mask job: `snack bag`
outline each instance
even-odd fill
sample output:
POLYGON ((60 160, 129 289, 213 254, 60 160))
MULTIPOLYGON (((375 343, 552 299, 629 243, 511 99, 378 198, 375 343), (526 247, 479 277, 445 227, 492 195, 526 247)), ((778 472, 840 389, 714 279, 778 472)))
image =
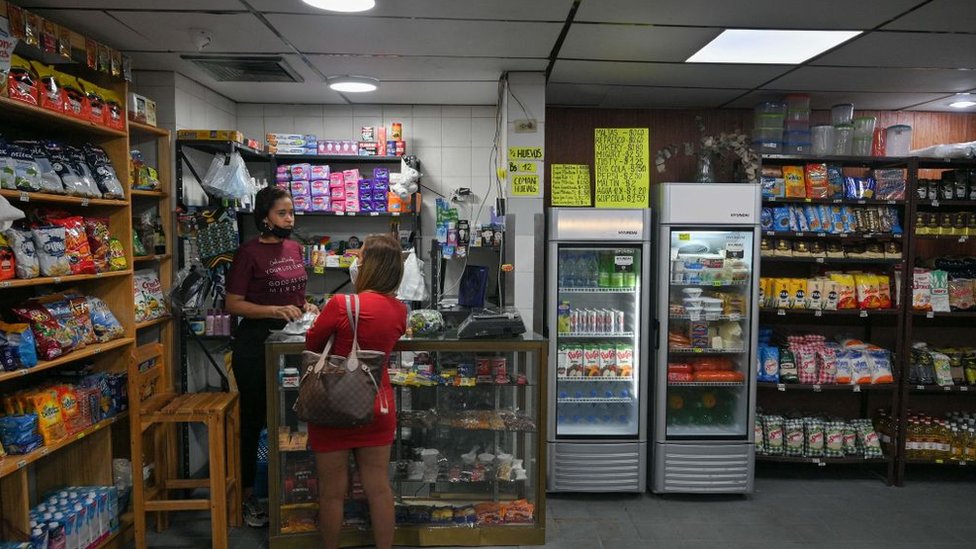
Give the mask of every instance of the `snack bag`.
POLYGON ((15 278, 17 272, 16 269, 16 260, 14 252, 10 245, 3 236, 0 236, 0 281, 15 278))
POLYGON ((872 425, 870 420, 862 419, 858 419, 851 422, 855 427, 858 441, 863 450, 864 457, 868 459, 881 459, 883 455, 880 444, 880 440, 872 425))
POLYGON ((854 275, 856 290, 857 302, 860 309, 877 309, 881 307, 881 300, 879 295, 877 277, 872 274, 860 273, 854 275))
POLYGON ((948 272, 941 270, 932 270, 930 274, 931 310, 935 312, 948 312, 951 310, 949 297, 948 280, 948 272))
POLYGON ((805 185, 807 198, 830 198, 831 192, 827 170, 827 165, 822 163, 811 163, 805 165, 805 185))
POLYGON ((791 230, 790 215, 790 208, 785 206, 780 207, 776 207, 772 209, 773 219, 773 230, 779 232, 787 232, 791 230))
POLYGON ((799 383, 804 384, 813 384, 817 383, 817 364, 816 355, 813 350, 804 348, 794 349, 794 354, 797 366, 799 383))
MULTIPOLYGON (((873 350, 867 352, 867 356, 871 373, 871 384, 889 384, 894 382, 890 357, 889 353, 884 350, 873 350)), ((950 386, 952 381, 950 374, 949 381, 950 386)))
POLYGON ((27 396, 32 412, 37 414, 38 420, 38 430, 47 446, 66 438, 67 433, 56 391, 50 390, 41 390, 27 396))
POLYGON ((779 348, 779 354, 780 358, 779 365, 780 381, 784 383, 799 383, 799 374, 796 359, 793 352, 786 348, 779 348))
POLYGON ((30 368, 37 365, 37 361, 36 346, 32 331, 29 325, 24 323, 19 323, 11 324, 0 322, 0 331, 7 340, 12 354, 16 355, 17 368, 30 368))
POLYGON ((879 308, 884 309, 888 309, 892 308, 891 292, 890 287, 890 278, 886 275, 876 275, 875 277, 878 287, 878 294, 880 303, 879 308))
POLYGON ((804 452, 804 421, 801 419, 786 419, 784 422, 783 434, 784 438, 784 454, 788 456, 802 456, 804 452))
POLYGON ((84 417, 81 413, 77 395, 73 387, 66 385, 57 385, 52 388, 56 395, 61 409, 63 421, 66 429, 66 434, 73 434, 89 426, 84 424, 84 417))
POLYGON ((824 455, 824 424, 822 420, 811 417, 807 417, 802 420, 805 434, 805 448, 804 455, 808 457, 820 457, 824 455))
POLYGON ((116 174, 109 157, 101 147, 86 144, 83 148, 86 160, 92 168, 95 181, 104 198, 115 199, 123 199, 125 196, 124 190, 116 174))
POLYGON ((64 106, 63 91, 58 80, 56 71, 51 67, 37 61, 31 61, 31 65, 38 76, 40 84, 38 87, 38 105, 43 108, 57 112, 63 112, 64 106))
POLYGON ((836 351, 835 360, 835 383, 840 384, 853 384, 853 367, 849 351, 844 349, 840 349, 836 351))
POLYGON ((818 348, 815 352, 817 363, 817 384, 832 384, 836 382, 837 370, 836 356, 834 348, 823 346, 825 347, 818 348))
POLYGON ((785 196, 788 198, 802 198, 806 197, 806 187, 804 177, 804 168, 801 166, 783 166, 782 168, 785 190, 785 196))
POLYGON ((147 269, 136 272, 134 278, 135 318, 136 322, 141 322, 157 318, 166 315, 165 302, 160 281, 157 272, 147 269))
POLYGON ((923 268, 915 268, 913 275, 913 309, 919 311, 932 311, 931 296, 931 271, 923 268))
POLYGON ((123 246, 119 240, 115 238, 110 238, 109 271, 117 271, 124 270, 128 267, 123 246))
POLYGON ((70 333, 71 341, 70 347, 73 349, 79 349, 85 346, 86 335, 83 327, 79 324, 76 316, 72 313, 70 304, 63 294, 54 294, 37 300, 51 315, 59 324, 70 333))
POLYGON ((108 218, 94 217, 84 218, 85 229, 91 254, 92 261, 96 272, 100 273, 109 271, 110 249, 110 236, 108 226, 108 218))
POLYGON ((64 112, 75 118, 86 121, 90 121, 90 112, 91 110, 88 99, 81 86, 75 77, 67 75, 63 73, 59 73, 59 80, 64 91, 64 112))
POLYGON ((38 77, 35 72, 29 61, 13 53, 10 62, 10 68, 7 77, 7 96, 12 99, 34 105, 38 105, 38 77))
POLYGON ((91 319, 91 314, 87 299, 81 296, 69 296, 67 300, 70 312, 82 337, 84 344, 94 344, 97 340, 91 319))
POLYGON ((804 216, 808 227, 810 231, 817 232, 824 231, 817 206, 811 204, 803 207, 804 216))
POLYGON ((765 444, 768 455, 783 455, 784 451, 784 417, 777 415, 762 416, 763 426, 766 436, 765 444))
POLYGON ((133 232, 133 253, 135 257, 140 257, 148 255, 145 247, 139 238, 137 233, 133 232))
POLYGON ((846 423, 841 421, 829 421, 824 424, 824 455, 827 457, 842 457, 845 455, 844 444, 844 439, 846 423))
POLYGON ((28 302, 13 309, 14 314, 31 325, 35 339, 38 358, 45 360, 52 360, 71 350, 71 346, 73 341, 72 334, 69 330, 59 324, 57 320, 42 306, 35 302, 28 302))
POLYGON ((65 231, 65 249, 72 274, 96 274, 95 264, 92 258, 83 218, 79 215, 69 217, 53 218, 49 221, 54 225, 63 227, 65 231))
POLYGON ((934 365, 935 379, 937 385, 942 386, 950 386, 954 385, 951 374, 951 362, 948 356, 940 352, 930 352, 934 365))
POLYGON ((852 384, 872 384, 871 368, 867 356, 864 351, 852 349, 848 351, 848 356, 850 357, 852 374, 852 384))
POLYGON ((99 297, 88 296, 84 299, 87 299, 91 321, 96 338, 100 342, 106 342, 123 337, 125 332, 122 326, 105 303, 99 297))
POLYGON ((71 268, 65 247, 65 227, 51 225, 32 228, 32 233, 40 269, 42 275, 51 277, 71 275, 71 268))
POLYGON ((837 291, 838 295, 836 308, 839 310, 844 309, 856 309, 858 304, 855 293, 855 280, 853 275, 837 273, 830 274, 830 279, 837 283, 837 291))
POLYGON ((836 165, 827 165, 827 176, 830 189, 830 198, 842 198, 844 194, 844 179, 842 166, 836 165))
POLYGON ((41 180, 41 169, 30 152, 25 147, 15 144, 7 144, 6 150, 10 160, 7 164, 12 164, 12 168, 14 172, 14 183, 16 190, 31 192, 37 192, 42 189, 41 180))

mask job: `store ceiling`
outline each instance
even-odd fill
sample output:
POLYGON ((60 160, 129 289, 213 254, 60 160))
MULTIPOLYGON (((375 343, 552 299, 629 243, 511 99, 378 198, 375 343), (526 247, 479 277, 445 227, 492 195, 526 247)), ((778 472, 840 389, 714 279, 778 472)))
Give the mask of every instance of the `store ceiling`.
POLYGON ((552 105, 622 108, 693 108, 744 107, 791 92, 811 92, 813 108, 825 108, 837 102, 854 102, 858 108, 947 111, 952 94, 976 90, 976 1, 964 0, 602 0, 377 0, 377 7, 365 14, 347 15, 318 11, 299 0, 22 0, 25 7, 131 54, 136 69, 174 70, 188 76, 238 102, 279 103, 496 104, 497 82, 504 71, 550 71, 547 102, 552 105), (801 65, 690 65, 682 62, 726 28, 863 30, 864 34, 801 65), (302 83, 219 83, 179 56, 197 54, 280 55, 305 79, 302 83), (367 74, 383 81, 379 91, 368 94, 339 94, 325 87, 325 75, 367 74), (198 53, 189 32, 190 28, 211 30, 213 43, 198 53))

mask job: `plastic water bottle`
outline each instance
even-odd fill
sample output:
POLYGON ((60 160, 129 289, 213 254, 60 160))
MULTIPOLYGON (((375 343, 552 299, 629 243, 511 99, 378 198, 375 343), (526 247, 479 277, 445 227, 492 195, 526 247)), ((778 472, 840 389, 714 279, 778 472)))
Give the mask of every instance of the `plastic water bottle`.
POLYGON ((599 265, 595 252, 588 252, 583 255, 582 264, 582 272, 581 276, 583 280, 580 286, 585 287, 597 287, 599 279, 599 265))
POLYGON ((578 275, 578 263, 576 258, 576 254, 568 253, 564 253, 562 257, 563 259, 560 266, 562 283, 561 281, 559 286, 566 288, 576 287, 578 275))

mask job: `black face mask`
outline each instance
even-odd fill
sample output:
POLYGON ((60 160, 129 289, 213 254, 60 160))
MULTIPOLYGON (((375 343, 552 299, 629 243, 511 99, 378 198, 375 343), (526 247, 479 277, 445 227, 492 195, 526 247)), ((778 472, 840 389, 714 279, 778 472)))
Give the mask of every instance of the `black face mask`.
POLYGON ((270 234, 276 237, 283 239, 288 239, 292 233, 292 229, 278 227, 278 226, 266 223, 265 224, 265 234, 270 234))

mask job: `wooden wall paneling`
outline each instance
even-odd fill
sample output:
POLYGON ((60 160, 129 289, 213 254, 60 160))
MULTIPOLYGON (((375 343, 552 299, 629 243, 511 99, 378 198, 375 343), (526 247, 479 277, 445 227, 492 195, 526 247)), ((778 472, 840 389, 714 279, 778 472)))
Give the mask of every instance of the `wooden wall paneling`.
MULTIPOLYGON (((7 540, 26 540, 29 535, 29 509, 25 504, 30 498, 27 468, 23 468, 14 473, 0 478, 0 536, 7 540)), ((16 456, 11 456, 6 459, 16 459, 16 456)))
MULTIPOLYGON (((593 130, 597 128, 618 127, 648 127, 650 131, 650 185, 668 181, 692 181, 697 161, 696 155, 685 156, 684 143, 693 143, 697 147, 702 137, 695 118, 701 115, 706 136, 739 131, 751 136, 753 111, 749 109, 666 110, 662 109, 593 109, 550 107, 546 113, 546 165, 544 184, 546 205, 550 206, 550 171, 547 167, 552 164, 586 164, 590 166, 591 184, 595 181, 593 171, 593 130), (678 154, 667 161, 665 171, 659 174, 653 161, 658 150, 670 145, 678 146, 678 154)), ((903 111, 867 111, 855 110, 855 116, 878 116, 878 126, 885 127, 896 124, 907 124, 913 127, 913 148, 920 148, 942 143, 966 142, 976 140, 976 114, 903 111)), ((819 110, 811 112, 811 124, 830 123, 830 111, 819 110)), ((732 160, 720 160, 716 165, 718 177, 731 175, 732 160)))
POLYGON ((111 456, 111 429, 101 429, 51 454, 35 463, 35 488, 38 495, 67 486, 78 485, 86 486, 95 485, 106 486, 113 485, 111 460, 93 459, 94 456, 111 456))

